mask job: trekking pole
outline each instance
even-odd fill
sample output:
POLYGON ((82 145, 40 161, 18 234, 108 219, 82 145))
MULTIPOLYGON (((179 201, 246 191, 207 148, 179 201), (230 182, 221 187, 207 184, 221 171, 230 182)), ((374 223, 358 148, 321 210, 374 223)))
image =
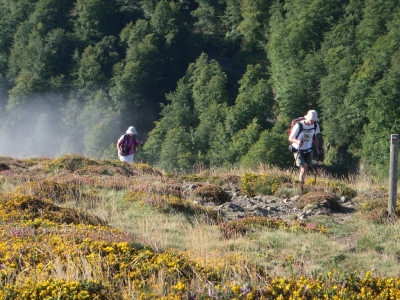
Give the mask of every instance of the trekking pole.
POLYGON ((322 150, 318 150, 320 151, 320 153, 317 157, 316 162, 317 160, 316 168, 314 169, 313 167, 314 175, 314 185, 316 184, 317 176, 318 168, 320 159, 321 151, 322 150))
POLYGON ((316 183, 317 178, 317 174, 318 166, 319 158, 317 158, 317 164, 315 170, 313 167, 314 171, 314 186, 316 183))

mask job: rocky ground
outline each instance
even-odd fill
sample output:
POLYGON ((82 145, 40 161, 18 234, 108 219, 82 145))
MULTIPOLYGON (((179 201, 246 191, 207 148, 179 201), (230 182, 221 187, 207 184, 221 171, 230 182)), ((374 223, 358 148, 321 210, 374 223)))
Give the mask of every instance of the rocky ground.
MULTIPOLYGON (((242 218, 248 216, 263 216, 276 219, 289 220, 298 219, 300 220, 309 219, 315 216, 324 215, 328 215, 333 217, 339 223, 344 222, 350 219, 354 212, 354 205, 349 197, 341 197, 340 202, 342 208, 340 211, 336 211, 331 208, 327 200, 321 202, 315 205, 308 204, 302 210, 295 207, 296 202, 301 196, 301 194, 292 196, 287 198, 282 198, 274 196, 260 196, 250 197, 241 194, 240 189, 236 186, 232 185, 223 189, 230 195, 230 201, 224 203, 219 205, 212 202, 204 204, 219 212, 218 213, 227 220, 232 220, 242 218)), ((185 191, 188 199, 192 191, 198 186, 191 184, 183 187, 183 190, 185 191)))

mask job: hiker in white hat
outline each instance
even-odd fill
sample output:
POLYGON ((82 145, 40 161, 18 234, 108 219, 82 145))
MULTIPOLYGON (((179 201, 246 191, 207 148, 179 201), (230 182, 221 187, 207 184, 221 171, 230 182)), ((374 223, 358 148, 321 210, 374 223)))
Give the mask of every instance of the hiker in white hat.
POLYGON ((314 110, 309 110, 307 114, 304 117, 304 119, 296 123, 293 128, 290 134, 288 139, 292 144, 292 146, 295 150, 294 154, 296 165, 300 167, 299 182, 304 184, 304 179, 306 174, 308 170, 312 165, 313 153, 312 146, 314 145, 318 155, 320 155, 320 150, 318 146, 318 140, 316 136, 320 131, 320 127, 317 121, 319 120, 317 112, 314 110))
POLYGON ((134 155, 137 146, 143 145, 143 141, 139 140, 137 137, 137 132, 134 126, 130 126, 127 130, 126 133, 119 138, 117 144, 118 154, 120 161, 123 161, 133 163, 134 159, 134 155))

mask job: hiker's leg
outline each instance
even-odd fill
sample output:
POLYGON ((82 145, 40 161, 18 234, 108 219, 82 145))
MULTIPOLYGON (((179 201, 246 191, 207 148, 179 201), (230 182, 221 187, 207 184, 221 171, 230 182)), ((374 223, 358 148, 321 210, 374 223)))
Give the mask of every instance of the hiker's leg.
POLYGON ((312 150, 306 153, 303 153, 304 160, 305 162, 303 178, 303 182, 305 182, 305 176, 307 172, 311 167, 312 169, 312 150))
POLYGON ((300 167, 299 181, 303 183, 305 182, 305 176, 308 170, 308 166, 306 163, 304 166, 300 167))
POLYGON ((299 153, 295 153, 296 163, 296 165, 300 167, 299 181, 303 183, 304 183, 304 178, 306 171, 307 173, 308 167, 308 166, 305 160, 304 156, 302 152, 297 152, 299 153))
POLYGON ((133 154, 126 156, 120 156, 120 160, 125 162, 132 163, 133 161, 133 154))

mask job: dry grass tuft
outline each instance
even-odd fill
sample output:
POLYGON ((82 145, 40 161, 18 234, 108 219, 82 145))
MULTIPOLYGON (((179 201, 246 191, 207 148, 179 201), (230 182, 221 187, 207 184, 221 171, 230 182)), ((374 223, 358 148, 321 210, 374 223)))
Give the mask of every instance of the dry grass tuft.
POLYGON ((239 220, 235 220, 224 222, 220 225, 220 229, 222 233, 225 238, 231 238, 240 235, 252 232, 256 228, 280 229, 287 230, 294 232, 314 232, 327 233, 326 228, 310 223, 293 222, 289 223, 281 220, 277 220, 264 217, 249 216, 239 220))
POLYGON ((11 169, 8 165, 4 163, 0 163, 0 171, 2 171, 11 170, 11 169))
POLYGON ((42 200, 36 197, 20 195, 20 194, 11 193, 4 195, 0 198, 1 201, 0 206, 0 218, 5 222, 12 222, 20 220, 30 220, 32 221, 38 218, 49 220, 61 224, 65 223, 68 224, 77 224, 100 225, 105 225, 107 222, 82 210, 78 210, 74 208, 63 208, 55 205, 50 202, 42 200))
POLYGON ((223 175, 214 176, 210 178, 210 182, 219 185, 225 185, 229 184, 233 185, 237 185, 240 183, 241 179, 241 177, 237 175, 231 174, 221 174, 223 175))
POLYGON ((328 200, 329 204, 330 208, 334 210, 339 211, 341 210, 341 205, 338 200, 337 196, 333 194, 331 194, 323 192, 310 192, 308 193, 303 195, 298 199, 296 203, 296 207, 302 209, 307 205, 309 204, 314 205, 322 204, 328 200))
POLYGON ((50 200, 54 203, 65 203, 71 201, 79 202, 79 200, 84 198, 86 199, 90 198, 91 202, 94 197, 93 192, 86 193, 81 190, 81 186, 75 184, 71 184, 61 183, 51 180, 41 180, 37 181, 30 181, 23 184, 17 187, 16 191, 26 195, 32 195, 37 197, 43 200, 50 200))
MULTIPOLYGON (((388 207, 388 201, 386 200, 382 201, 382 199, 376 199, 374 200, 364 201, 360 209, 360 210, 366 218, 366 219, 375 223, 381 224, 385 224, 389 220, 388 207)), ((395 217, 399 218, 400 216, 400 205, 398 202, 395 209, 395 217)))
POLYGON ((220 187, 218 185, 212 184, 205 184, 207 185, 200 186, 195 189, 192 194, 195 200, 202 204, 212 202, 218 204, 222 204, 230 200, 230 196, 220 187))
POLYGON ((50 161, 46 164, 46 168, 51 171, 59 170, 60 169, 64 169, 72 172, 85 167, 99 165, 99 162, 82 156, 76 155, 65 155, 50 161))

